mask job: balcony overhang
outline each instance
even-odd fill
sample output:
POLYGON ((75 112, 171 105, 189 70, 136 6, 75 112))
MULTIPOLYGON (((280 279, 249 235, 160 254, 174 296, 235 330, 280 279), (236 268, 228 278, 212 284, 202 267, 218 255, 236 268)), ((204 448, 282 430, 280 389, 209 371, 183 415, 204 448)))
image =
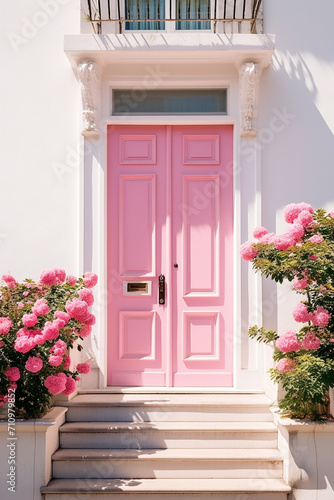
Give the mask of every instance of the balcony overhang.
POLYGON ((275 46, 275 35, 245 34, 233 34, 195 33, 177 34, 144 33, 131 34, 119 34, 99 35, 95 34, 65 35, 64 50, 74 70, 81 61, 88 60, 98 64, 101 69, 116 63, 180 63, 184 64, 191 63, 203 64, 208 63, 231 64, 239 68, 241 64, 249 61, 259 63, 262 69, 269 65, 275 46))

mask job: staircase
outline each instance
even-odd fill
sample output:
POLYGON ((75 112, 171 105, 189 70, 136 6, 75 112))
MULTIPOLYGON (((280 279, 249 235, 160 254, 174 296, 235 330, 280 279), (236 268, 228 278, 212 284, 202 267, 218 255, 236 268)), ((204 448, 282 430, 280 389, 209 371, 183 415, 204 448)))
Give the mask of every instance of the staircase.
POLYGON ((106 393, 80 394, 68 403, 67 421, 60 429, 60 448, 53 454, 53 478, 48 485, 41 490, 43 500, 162 500, 189 500, 286 500, 290 489, 282 479, 282 457, 277 448, 277 430, 269 410, 270 400, 263 394, 216 394, 134 393, 129 392, 116 394, 106 393))

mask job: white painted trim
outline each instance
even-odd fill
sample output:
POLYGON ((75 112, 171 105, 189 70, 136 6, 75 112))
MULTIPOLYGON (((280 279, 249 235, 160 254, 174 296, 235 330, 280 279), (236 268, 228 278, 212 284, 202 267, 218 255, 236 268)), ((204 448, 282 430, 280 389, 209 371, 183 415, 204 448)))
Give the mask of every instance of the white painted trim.
MULTIPOLYGON (((193 76, 180 74, 180 67, 176 65, 172 74, 167 75, 159 84, 159 88, 209 88, 228 87, 228 115, 188 116, 111 116, 111 88, 140 88, 146 68, 142 66, 140 74, 125 77, 115 71, 124 71, 124 65, 120 66, 115 65, 113 74, 110 70, 105 71, 101 81, 101 108, 103 112, 99 125, 100 137, 95 139, 89 138, 86 143, 92 145, 84 162, 92 169, 93 174, 92 183, 91 246, 92 267, 100 276, 97 306, 98 323, 95 328, 96 338, 91 339, 91 350, 97 353, 97 364, 100 368, 99 385, 100 390, 106 388, 107 347, 107 320, 108 286, 106 279, 107 241, 106 237, 107 227, 106 213, 107 191, 107 126, 112 125, 195 125, 234 125, 234 150, 233 167, 231 174, 233 180, 234 226, 234 257, 233 270, 235 283, 234 292, 234 386, 230 389, 223 388, 221 392, 238 390, 243 391, 263 390, 263 373, 262 346, 247 337, 247 327, 255 323, 262 324, 261 297, 261 278, 253 272, 250 265, 238 259, 240 244, 251 237, 252 230, 260 224, 261 212, 261 167, 260 154, 256 151, 256 138, 240 138, 240 107, 239 84, 237 68, 233 66, 225 67, 225 72, 219 71, 216 75, 210 74, 206 77, 201 76, 195 80, 193 76), (256 311, 255 322, 252 313, 256 311), (249 290, 247 294, 243 295, 245 289, 249 290)), ((147 88, 157 88, 156 81, 148 81, 147 88)))

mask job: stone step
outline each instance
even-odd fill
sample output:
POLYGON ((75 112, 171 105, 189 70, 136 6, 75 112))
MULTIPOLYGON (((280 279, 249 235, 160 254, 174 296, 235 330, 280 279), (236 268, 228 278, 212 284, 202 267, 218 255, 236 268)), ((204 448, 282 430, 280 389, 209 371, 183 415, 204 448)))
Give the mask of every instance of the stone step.
POLYGON ((138 393, 107 393, 102 392, 90 394, 79 394, 68 402, 57 402, 57 405, 68 406, 67 421, 114 421, 122 422, 172 421, 272 421, 273 417, 269 407, 273 402, 264 394, 232 394, 193 393, 189 394, 159 393, 150 394, 138 393))
POLYGON ((103 499, 116 500, 125 493, 130 500, 161 500, 162 494, 164 500, 213 500, 286 500, 290 489, 281 479, 254 478, 242 480, 238 479, 176 479, 171 479, 69 479, 54 479, 45 487, 41 489, 43 500, 86 500, 99 500, 103 499))
POLYGON ((277 448, 277 428, 273 422, 140 422, 136 423, 114 422, 69 422, 60 427, 60 448, 141 449, 192 448, 277 448))
POLYGON ((69 449, 56 451, 53 457, 53 478, 117 478, 122 479, 187 478, 278 478, 282 477, 282 456, 278 450, 258 449, 253 450, 243 449, 183 449, 149 450, 126 450, 69 449))

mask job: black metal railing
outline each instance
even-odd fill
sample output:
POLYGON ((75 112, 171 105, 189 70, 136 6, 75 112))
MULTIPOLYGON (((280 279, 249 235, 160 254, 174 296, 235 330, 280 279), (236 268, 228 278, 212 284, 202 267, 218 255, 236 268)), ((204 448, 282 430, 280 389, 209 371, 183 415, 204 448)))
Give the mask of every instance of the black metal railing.
MULTIPOLYGON (((181 17, 180 10, 175 9, 177 17, 166 17, 165 12, 161 12, 160 8, 154 9, 153 16, 149 14, 141 18, 140 0, 136 0, 138 4, 138 8, 134 9, 135 13, 131 15, 130 10, 123 7, 124 0, 82 0, 83 5, 82 9, 86 20, 92 24, 95 33, 102 33, 102 25, 106 23, 116 23, 118 27, 117 33, 123 33, 130 29, 141 31, 139 23, 147 23, 143 30, 159 30, 164 29, 165 23, 169 23, 174 22, 177 31, 184 29, 187 23, 193 23, 190 29, 192 29, 196 21, 198 25, 197 29, 207 29, 205 23, 211 23, 213 31, 216 32, 218 23, 222 23, 223 28, 221 32, 225 32, 225 26, 234 23, 240 24, 248 22, 250 27, 249 33, 257 33, 256 27, 262 5, 262 0, 214 0, 214 9, 210 9, 210 2, 208 2, 208 10, 205 16, 199 12, 191 17, 191 8, 187 9, 187 13, 181 17), (112 12, 117 13, 112 16, 112 12)), ((172 0, 170 0, 170 8, 169 12, 172 12, 172 0)), ((109 31, 104 29, 104 32, 109 31)))

